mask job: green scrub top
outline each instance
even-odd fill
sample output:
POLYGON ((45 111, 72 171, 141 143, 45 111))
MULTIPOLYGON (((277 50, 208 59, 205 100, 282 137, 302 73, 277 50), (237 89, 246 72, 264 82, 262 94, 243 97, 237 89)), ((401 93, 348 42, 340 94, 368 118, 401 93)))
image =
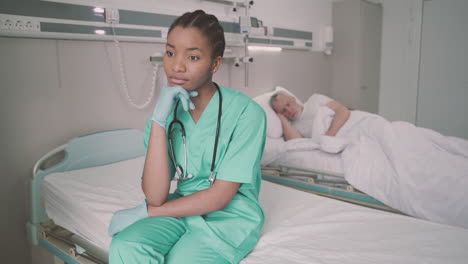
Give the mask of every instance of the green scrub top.
MULTIPOLYGON (((266 127, 266 116, 262 108, 250 98, 240 92, 224 87, 220 87, 222 95, 222 114, 215 168, 216 180, 222 180, 241 183, 240 187, 230 203, 224 209, 210 213, 206 215, 185 217, 183 220, 189 231, 200 233, 200 243, 204 243, 233 263, 237 263, 251 251, 258 241, 261 229, 264 223, 264 214, 258 199, 261 183, 261 168, 260 163, 264 150, 266 127)), ((180 130, 173 128, 173 142, 177 163, 194 176, 191 180, 180 181, 174 194, 168 199, 173 199, 191 194, 210 187, 209 178, 214 148, 219 106, 218 90, 211 99, 197 123, 194 122, 189 112, 183 110, 182 105, 177 108, 177 117, 184 125, 186 133, 187 157, 187 168, 184 167, 184 150, 180 130)), ((145 132, 145 145, 147 148, 152 124, 151 118, 147 124, 145 132)), ((170 171, 173 176, 175 171, 168 149, 170 171)), ((173 118, 173 110, 167 121, 167 130, 173 118)))

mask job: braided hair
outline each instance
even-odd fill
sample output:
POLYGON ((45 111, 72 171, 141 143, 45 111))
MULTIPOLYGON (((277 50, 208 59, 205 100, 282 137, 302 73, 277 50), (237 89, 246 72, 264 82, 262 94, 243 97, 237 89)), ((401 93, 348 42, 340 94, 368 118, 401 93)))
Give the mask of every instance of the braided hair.
POLYGON ((207 38, 212 47, 212 57, 213 59, 219 56, 223 57, 225 46, 224 30, 223 29, 217 18, 213 15, 205 13, 203 10, 195 10, 197 11, 183 13, 184 14, 176 19, 171 25, 168 31, 168 36, 175 27, 180 26, 183 28, 187 28, 192 27, 199 29, 202 34, 207 38))

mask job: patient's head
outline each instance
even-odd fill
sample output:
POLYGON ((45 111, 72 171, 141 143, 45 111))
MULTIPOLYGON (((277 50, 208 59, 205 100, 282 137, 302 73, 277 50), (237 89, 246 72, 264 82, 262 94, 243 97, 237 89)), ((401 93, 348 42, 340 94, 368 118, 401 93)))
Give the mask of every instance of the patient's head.
POLYGON ((303 110, 303 106, 301 105, 297 102, 295 97, 281 92, 280 92, 273 95, 270 100, 270 104, 273 109, 276 113, 284 115, 284 116, 290 120, 295 120, 299 118, 303 110))

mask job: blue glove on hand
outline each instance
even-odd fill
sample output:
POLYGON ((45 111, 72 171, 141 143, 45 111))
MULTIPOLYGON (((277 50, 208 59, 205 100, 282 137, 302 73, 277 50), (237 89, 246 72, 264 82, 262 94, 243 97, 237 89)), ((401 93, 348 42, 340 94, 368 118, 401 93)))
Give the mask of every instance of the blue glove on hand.
POLYGON ((147 206, 146 199, 143 203, 135 207, 129 209, 125 209, 115 212, 111 220, 108 231, 109 236, 113 237, 113 236, 122 231, 127 227, 139 220, 148 217, 147 206))
POLYGON ((156 122, 164 128, 166 127, 166 121, 171 111, 174 104, 180 99, 184 110, 187 111, 190 109, 195 109, 195 105, 191 102, 190 97, 196 96, 199 94, 195 91, 187 92, 185 89, 179 86, 172 87, 166 86, 162 90, 155 108, 152 116, 152 120, 156 122))

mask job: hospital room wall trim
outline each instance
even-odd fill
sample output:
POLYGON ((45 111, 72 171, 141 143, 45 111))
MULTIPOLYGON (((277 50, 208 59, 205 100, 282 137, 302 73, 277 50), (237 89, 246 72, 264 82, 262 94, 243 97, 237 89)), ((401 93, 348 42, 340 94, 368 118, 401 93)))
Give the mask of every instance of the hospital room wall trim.
MULTIPOLYGON (((84 25, 65 24, 55 23, 41 22, 41 30, 44 32, 70 33, 81 34, 95 34, 95 30, 99 29, 101 30, 105 30, 108 35, 112 34, 112 27, 100 27, 84 25)), ((161 31, 159 30, 129 29, 131 28, 115 28, 116 35, 130 36, 147 37, 161 38, 161 31)))
POLYGON ((249 38, 249 43, 258 44, 278 45, 289 46, 295 46, 295 42, 290 40, 282 40, 272 39, 254 38, 249 38))
POLYGON ((102 22, 104 21, 103 17, 95 15, 93 11, 94 7, 88 6, 61 3, 25 0, 21 1, 7 0, 2 0, 2 4, 0 6, 0 14, 6 14, 37 17, 50 18, 74 20, 102 22))
POLYGON ((270 44, 270 39, 258 38, 249 38, 249 43, 262 44, 270 44))
MULTIPOLYGON (((70 34, 82 34, 77 36, 80 38, 94 40, 104 40, 110 36, 87 36, 87 34, 94 34, 94 29, 104 29, 107 35, 111 35, 111 28, 107 26, 95 28, 101 26, 99 24, 105 23, 105 19, 103 15, 95 14, 93 10, 95 6, 90 6, 52 2, 24 0, 20 1, 4 0, 0 6, 0 14, 30 17, 40 22, 41 28, 41 32, 16 32, 0 31, 0 35, 8 36, 34 37, 63 39, 74 38, 70 34), (62 20, 59 22, 51 23, 50 19, 62 20), (93 28, 89 23, 97 23, 93 28), (51 32, 64 34, 50 34, 51 32), (22 5, 18 2, 24 2, 22 5)), ((116 35, 121 36, 132 36, 139 37, 133 41, 145 41, 140 38, 151 38, 155 41, 165 37, 160 30, 148 30, 147 27, 153 27, 168 28, 177 16, 166 14, 119 9, 120 23, 116 25, 116 35), (130 26, 146 28, 123 29, 130 26), (155 40, 153 38, 159 38, 155 40)), ((312 47, 313 32, 281 28, 273 28, 272 36, 268 39, 270 45, 276 45, 308 47, 312 47), (304 44, 303 40, 310 40, 304 44), (296 42, 292 40, 302 40, 296 42)), ((240 28, 238 23, 232 22, 220 21, 226 33, 240 34, 240 28)), ((255 38, 249 38, 249 41, 255 43, 264 43, 255 38)))
POLYGON ((271 42, 271 44, 275 45, 279 45, 294 46, 294 41, 278 40, 272 39, 271 42))
POLYGON ((295 30, 286 29, 280 28, 274 28, 273 31, 273 35, 278 37, 295 38, 299 39, 312 40, 312 32, 299 31, 295 30))

